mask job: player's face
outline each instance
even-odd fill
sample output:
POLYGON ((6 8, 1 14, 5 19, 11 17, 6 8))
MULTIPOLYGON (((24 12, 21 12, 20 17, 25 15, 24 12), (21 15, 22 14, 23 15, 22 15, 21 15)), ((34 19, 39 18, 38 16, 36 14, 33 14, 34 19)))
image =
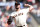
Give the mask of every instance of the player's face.
POLYGON ((18 5, 17 8, 20 8, 20 5, 18 5))

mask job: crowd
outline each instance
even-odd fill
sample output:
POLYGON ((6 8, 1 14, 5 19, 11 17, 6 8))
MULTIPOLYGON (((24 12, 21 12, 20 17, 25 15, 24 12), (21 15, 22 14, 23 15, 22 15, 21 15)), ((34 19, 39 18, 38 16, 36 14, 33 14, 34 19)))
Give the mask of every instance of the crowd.
MULTIPOLYGON (((12 6, 7 6, 9 5, 5 6, 5 8, 1 9, 0 10, 0 27, 4 27, 8 24, 6 24, 8 20, 11 13, 15 11, 14 7, 12 6)), ((21 0, 17 2, 20 2, 21 8, 20 6, 21 9, 26 8, 28 8, 24 6, 25 2, 27 4, 33 5, 34 9, 34 10, 31 12, 35 14, 36 13, 39 18, 40 16, 40 3, 35 3, 35 0, 34 1, 30 0, 23 0, 25 1, 21 0), (39 6, 38 7, 38 5, 39 5, 39 6)), ((10 27, 15 27, 15 25, 14 20, 12 24, 10 27)), ((31 22, 31 18, 29 16, 28 22, 31 22)), ((15 1, 16 1, 17 0, 15 0, 15 1)))

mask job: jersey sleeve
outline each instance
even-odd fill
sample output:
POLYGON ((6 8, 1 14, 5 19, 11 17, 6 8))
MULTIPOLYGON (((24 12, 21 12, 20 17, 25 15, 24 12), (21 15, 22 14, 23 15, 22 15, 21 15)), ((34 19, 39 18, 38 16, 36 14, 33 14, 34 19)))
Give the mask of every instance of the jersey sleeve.
POLYGON ((14 16, 15 14, 15 12, 13 12, 13 14, 12 12, 10 16, 14 16))

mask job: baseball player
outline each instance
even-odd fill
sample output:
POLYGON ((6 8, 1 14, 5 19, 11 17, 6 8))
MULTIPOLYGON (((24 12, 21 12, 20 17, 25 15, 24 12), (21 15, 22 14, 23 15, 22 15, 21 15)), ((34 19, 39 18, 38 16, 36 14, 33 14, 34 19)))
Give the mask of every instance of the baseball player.
MULTIPOLYGON (((29 8, 20 9, 20 3, 15 3, 15 5, 16 11, 11 13, 11 15, 10 16, 15 19, 15 23, 17 27, 27 27, 27 25, 26 21, 28 16, 27 17, 27 13, 32 11, 34 9, 31 5, 27 4, 25 4, 25 6, 29 6, 29 8)), ((11 18, 9 18, 11 21, 12 22, 11 18)), ((8 22, 9 26, 11 23, 9 24, 8 22)), ((9 20, 8 21, 9 23, 9 20)))

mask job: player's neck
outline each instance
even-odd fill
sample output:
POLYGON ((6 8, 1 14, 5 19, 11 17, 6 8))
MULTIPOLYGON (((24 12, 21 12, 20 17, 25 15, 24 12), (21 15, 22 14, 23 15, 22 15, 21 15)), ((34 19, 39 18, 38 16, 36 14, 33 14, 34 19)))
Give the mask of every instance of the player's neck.
POLYGON ((20 11, 20 7, 17 11, 18 13, 20 11))

